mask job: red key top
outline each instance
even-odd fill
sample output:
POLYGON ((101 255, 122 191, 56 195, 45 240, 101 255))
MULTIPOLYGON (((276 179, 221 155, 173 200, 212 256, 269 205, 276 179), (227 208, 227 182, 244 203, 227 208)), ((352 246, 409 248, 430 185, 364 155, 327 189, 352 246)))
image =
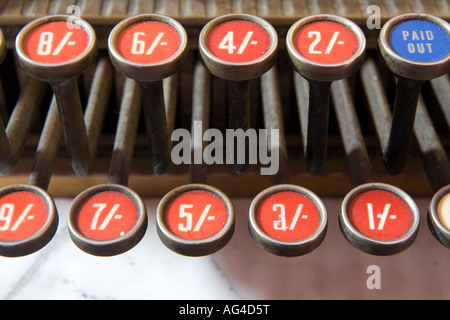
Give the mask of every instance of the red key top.
POLYGON ((270 34, 263 28, 254 22, 242 20, 232 20, 220 24, 210 31, 207 38, 207 44, 212 54, 221 59, 232 62, 248 62, 263 57, 270 49, 272 40, 270 34))
POLYGON ((412 199, 404 192, 396 187, 380 183, 369 183, 358 187, 352 190, 344 199, 341 210, 340 221, 345 236, 354 246, 368 253, 379 255, 388 255, 397 253, 404 250, 412 244, 417 234, 419 222, 419 213, 417 207, 412 199))
POLYGON ((341 63, 351 58, 357 51, 359 47, 359 42, 356 34, 344 25, 333 21, 320 21, 307 24, 296 33, 294 39, 294 46, 301 55, 310 60, 318 63, 329 64, 341 63))
POLYGON ((133 62, 145 64, 161 62, 169 58, 176 53, 180 46, 181 40, 178 31, 168 24, 158 21, 146 21, 144 22, 139 22, 131 25, 122 30, 116 41, 117 50, 123 57, 133 62))
POLYGON ((32 59, 38 62, 49 64, 63 63, 72 60, 84 52, 88 46, 89 42, 89 37, 85 30, 70 22, 64 21, 56 21, 52 23, 42 24, 30 31, 24 41, 24 45, 25 53, 32 59))
POLYGON ((217 251, 227 244, 231 237, 234 231, 234 210, 230 200, 221 192, 215 188, 201 184, 191 184, 175 188, 163 198, 157 209, 157 221, 158 233, 164 244, 172 250, 178 253, 190 256, 196 256, 207 255, 217 251))
POLYGON ((323 240, 326 233, 327 225, 327 215, 326 210, 320 199, 309 190, 293 185, 276 185, 265 190, 255 197, 250 208, 249 225, 250 232, 257 244, 267 251, 280 256, 299 256, 310 252, 316 248, 323 240))
POLYGON ((201 56, 207 67, 215 76, 228 80, 240 81, 253 79, 258 77, 264 73, 273 66, 276 58, 278 40, 276 32, 272 26, 264 20, 255 16, 244 14, 230 14, 218 17, 209 22, 202 30, 199 37, 199 49, 201 56))
POLYGON ((336 15, 322 14, 304 17, 292 25, 288 32, 286 39, 286 44, 288 53, 297 71, 304 77, 309 80, 332 82, 338 80, 347 78, 354 74, 359 68, 364 59, 366 42, 365 37, 361 29, 354 23, 348 19, 336 15))
POLYGON ((81 19, 77 19, 72 22, 67 16, 58 15, 35 20, 26 25, 21 31, 16 39, 16 48, 21 65, 27 73, 36 78, 46 81, 62 81, 76 77, 90 67, 96 58, 97 52, 97 47, 95 34, 93 29, 88 23, 81 19))
POLYGON ((127 77, 142 82, 158 81, 172 75, 180 70, 186 56, 187 48, 187 34, 183 27, 175 20, 166 16, 155 14, 140 14, 126 19, 117 24, 110 34, 108 41, 109 54, 116 69, 127 77))
POLYGON ((75 244, 81 249, 91 254, 101 256, 110 256, 120 254, 129 250, 137 244, 142 238, 145 233, 147 226, 147 217, 145 205, 140 197, 133 191, 125 186, 113 184, 98 185, 84 191, 75 199, 70 209, 69 214, 68 223, 70 236, 75 244))
POLYGON ((52 238, 56 231, 58 223, 58 215, 52 198, 41 188, 29 185, 13 185, 0 190, 0 254, 6 256, 23 256, 34 252, 44 247, 52 238))

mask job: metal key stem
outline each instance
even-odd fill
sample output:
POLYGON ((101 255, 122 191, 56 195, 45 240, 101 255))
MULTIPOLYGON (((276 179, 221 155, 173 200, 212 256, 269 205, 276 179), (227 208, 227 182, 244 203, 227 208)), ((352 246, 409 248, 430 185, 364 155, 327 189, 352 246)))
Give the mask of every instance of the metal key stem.
POLYGON ((397 88, 391 127, 387 146, 383 156, 388 172, 392 175, 398 175, 403 170, 409 150, 411 138, 412 137, 415 117, 420 91, 424 81, 411 80, 399 77, 397 83, 397 88))

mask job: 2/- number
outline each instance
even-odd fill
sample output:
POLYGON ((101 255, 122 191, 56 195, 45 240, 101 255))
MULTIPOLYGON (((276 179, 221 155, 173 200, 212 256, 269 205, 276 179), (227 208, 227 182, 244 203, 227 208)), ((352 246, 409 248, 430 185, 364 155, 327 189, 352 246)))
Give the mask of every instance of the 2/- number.
POLYGON ((268 314, 268 310, 270 305, 249 305, 245 304, 243 305, 225 305, 224 310, 223 308, 222 314, 235 315, 266 315, 268 314))
MULTIPOLYGON (((322 54, 324 53, 320 50, 316 49, 316 47, 319 43, 321 40, 321 32, 317 31, 309 31, 308 36, 308 38, 314 38, 314 40, 309 47, 309 51, 308 49, 309 54, 322 54)), ((326 51, 325 49, 325 54, 329 55, 334 47, 336 43, 337 39, 339 35, 339 31, 335 31, 330 41, 327 46, 326 51)), ((339 44, 343 44, 343 41, 338 41, 337 43, 339 44)))

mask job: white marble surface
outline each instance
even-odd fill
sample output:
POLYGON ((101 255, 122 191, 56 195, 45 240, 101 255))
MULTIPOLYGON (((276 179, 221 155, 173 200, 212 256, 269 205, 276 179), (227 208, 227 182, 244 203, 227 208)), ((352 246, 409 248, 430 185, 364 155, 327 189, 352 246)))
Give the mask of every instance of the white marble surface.
POLYGON ((159 199, 146 199, 149 216, 149 227, 143 240, 133 249, 121 255, 113 257, 95 257, 81 251, 72 243, 68 234, 66 220, 68 207, 72 201, 58 198, 56 202, 60 216, 58 232, 48 246, 38 252, 22 258, 0 258, 0 272, 1 278, 0 299, 192 299, 196 300, 223 299, 440 299, 450 299, 450 250, 439 244, 428 231, 425 218, 428 199, 422 199, 417 202, 421 211, 422 219, 418 238, 410 248, 396 256, 378 257, 360 252, 352 247, 342 236, 337 223, 340 199, 325 199, 329 217, 328 233, 322 245, 312 253, 301 257, 285 258, 274 256, 257 247, 248 233, 247 224, 247 212, 251 199, 233 199, 237 214, 235 234, 229 244, 219 252, 206 257, 192 258, 179 255, 166 248, 157 236, 155 224, 155 209, 159 199), (381 271, 381 289, 368 289, 366 285, 368 267, 373 264, 378 265, 381 271))

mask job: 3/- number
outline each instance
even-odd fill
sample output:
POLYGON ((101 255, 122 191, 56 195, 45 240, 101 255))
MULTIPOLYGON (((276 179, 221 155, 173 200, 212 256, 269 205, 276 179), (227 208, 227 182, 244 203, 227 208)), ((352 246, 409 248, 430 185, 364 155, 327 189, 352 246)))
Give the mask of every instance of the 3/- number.
POLYGON ((42 32, 39 39, 39 43, 37 49, 37 54, 42 56, 46 56, 51 55, 56 56, 60 54, 62 50, 66 45, 71 46, 75 45, 75 41, 69 41, 69 40, 73 33, 71 32, 67 32, 59 44, 56 47, 54 51, 53 48, 54 32, 42 32))
MULTIPOLYGON (((220 43, 218 47, 219 49, 223 49, 228 51, 228 54, 234 54, 234 52, 237 48, 238 47, 234 45, 234 33, 233 31, 229 31, 225 36, 220 43)), ((257 41, 253 41, 249 42, 253 34, 253 31, 248 31, 244 39, 240 45, 237 51, 237 54, 243 54, 248 44, 257 44, 257 41)))
MULTIPOLYGON (((11 226, 15 208, 15 205, 10 203, 6 203, 0 206, 0 221, 3 222, 3 225, 0 225, 0 231, 16 231, 28 215, 33 206, 33 204, 28 204, 27 206, 13 225, 11 226)), ((32 219, 32 216, 28 217, 32 219)))
MULTIPOLYGON (((273 221, 273 226, 274 230, 294 230, 300 216, 303 206, 302 204, 299 204, 296 211, 294 216, 288 228, 286 218, 285 214, 286 214, 285 206, 282 204, 274 204, 273 207, 273 211, 275 212, 279 211, 280 212, 278 216, 280 218, 277 220, 273 221)), ((305 215, 301 217, 306 220, 307 216, 305 215)))

